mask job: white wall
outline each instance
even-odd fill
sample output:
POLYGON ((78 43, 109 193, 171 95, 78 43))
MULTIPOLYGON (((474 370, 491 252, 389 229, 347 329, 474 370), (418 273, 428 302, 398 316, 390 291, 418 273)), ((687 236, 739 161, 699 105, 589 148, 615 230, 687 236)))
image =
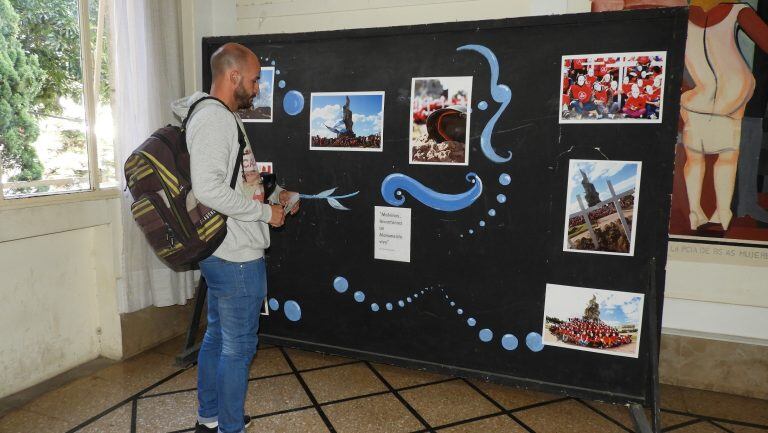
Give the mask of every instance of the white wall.
POLYGON ((118 199, 103 199, 0 210, 0 301, 0 398, 21 390, 103 355, 117 360, 122 356, 119 316, 117 310, 114 269, 117 252, 115 238, 118 228, 111 223, 118 220, 118 199))

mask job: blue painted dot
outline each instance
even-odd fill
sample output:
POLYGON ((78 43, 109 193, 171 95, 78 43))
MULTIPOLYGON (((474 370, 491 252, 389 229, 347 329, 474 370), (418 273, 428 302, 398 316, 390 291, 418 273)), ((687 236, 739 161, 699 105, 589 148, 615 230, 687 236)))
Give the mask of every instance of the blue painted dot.
POLYGON ((301 320, 301 309, 298 303, 292 300, 290 300, 285 302, 284 307, 284 312, 288 320, 295 322, 301 320))
POLYGON ((362 302, 365 300, 365 295, 362 291, 358 291, 354 293, 354 298, 356 301, 361 303, 362 302))
POLYGON ((469 234, 474 234, 474 230, 472 229, 470 229, 468 230, 469 234))
POLYGON ((295 90, 291 90, 284 95, 283 107, 284 111, 288 114, 292 116, 299 114, 303 110, 304 104, 304 96, 299 92, 295 90))
POLYGON ((468 318, 467 323, 470 327, 474 327, 476 324, 476 320, 473 318, 468 318))
POLYGON ((375 312, 378 312, 380 308, 378 304, 376 303, 372 303, 371 306, 371 310, 375 312))
POLYGON ((444 295, 446 300, 447 298, 448 300, 448 295, 444 295))
POLYGON ((492 217, 496 215, 496 213, 495 209, 489 209, 488 214, 488 215, 492 217))
POLYGON ((269 306, 271 310, 276 311, 279 309, 280 305, 278 301, 274 298, 273 298, 269 300, 269 306))
POLYGON ((485 221, 481 220, 479 223, 479 225, 480 227, 484 227, 486 225, 485 221))
POLYGON ((480 340, 484 342, 488 342, 492 340, 493 336, 493 332, 489 329, 488 328, 484 328, 479 332, 479 336, 480 340))
POLYGON ((515 350, 518 346, 518 340, 514 335, 510 334, 506 334, 501 338, 501 343, 503 348, 509 351, 515 350))
POLYGON ((455 306, 455 302, 450 302, 450 306, 455 306))
POLYGON ((272 65, 275 65, 275 60, 273 60, 269 63, 272 65))
POLYGON ((287 83, 283 80, 280 80, 278 83, 279 88, 285 88, 286 84, 287 83))
POLYGON ((276 75, 280 75, 281 71, 280 73, 280 70, 276 70, 275 73, 276 75))
POLYGON ((404 301, 400 300, 399 299, 398 304, 400 307, 404 307, 405 305, 404 301))
POLYGON ((412 302, 412 298, 411 297, 407 297, 406 300, 409 304, 410 303, 412 302))
POLYGON ((386 305, 386 309, 391 311, 393 309, 393 305, 391 303, 387 303, 386 305))
POLYGON ((417 294, 412 295, 415 297, 413 298, 418 298, 419 295, 417 294))
POLYGON ((488 107, 488 105, 486 101, 480 101, 478 104, 478 108, 481 110, 486 110, 488 107))
POLYGON ((510 175, 506 173, 502 173, 499 177, 499 183, 502 185, 506 186, 510 184, 511 182, 511 177, 510 175))
POLYGON ((349 286, 348 281, 343 277, 339 276, 334 279, 333 284, 334 287, 337 292, 342 293, 346 292, 349 286))
POLYGON ((457 312, 457 314, 462 315, 463 313, 463 309, 458 309, 457 312))
POLYGON ((534 352, 538 352, 542 350, 544 346, 542 341, 542 337, 539 333, 531 332, 526 337, 526 344, 529 349, 534 352))
POLYGON ((424 290, 423 291, 422 289, 421 294, 424 294, 424 290))
POLYGON ((507 199, 505 195, 503 194, 498 194, 496 198, 499 203, 505 203, 507 199))

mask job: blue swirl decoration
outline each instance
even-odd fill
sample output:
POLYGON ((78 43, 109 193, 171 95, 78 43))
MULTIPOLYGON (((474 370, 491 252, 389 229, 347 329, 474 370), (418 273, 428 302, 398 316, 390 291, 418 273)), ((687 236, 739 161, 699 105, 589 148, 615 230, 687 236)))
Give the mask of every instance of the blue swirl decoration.
POLYGON ((487 47, 480 45, 465 45, 457 48, 457 51, 471 50, 479 53, 487 59, 491 70, 490 89, 492 98, 501 105, 497 111, 488 122, 484 128, 481 137, 481 150, 488 159, 496 163, 503 163, 509 161, 512 156, 512 151, 506 158, 497 154, 493 148, 491 140, 491 136, 496 123, 502 113, 507 107, 511 100, 511 89, 507 86, 503 84, 498 84, 499 70, 499 66, 498 61, 494 53, 487 47))
POLYGON ((392 206, 400 206, 406 201, 402 191, 407 192, 420 202, 427 206, 437 210, 449 212, 457 211, 468 207, 481 196, 483 188, 482 181, 476 173, 471 172, 466 175, 466 180, 472 184, 468 191, 457 194, 450 194, 440 193, 433 190, 414 179, 401 173, 394 173, 387 176, 381 184, 381 193, 385 201, 392 206))

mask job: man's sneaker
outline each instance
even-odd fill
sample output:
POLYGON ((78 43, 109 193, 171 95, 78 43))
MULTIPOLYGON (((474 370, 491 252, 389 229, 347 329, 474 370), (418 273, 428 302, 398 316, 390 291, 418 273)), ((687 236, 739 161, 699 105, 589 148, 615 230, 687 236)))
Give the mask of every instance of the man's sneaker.
MULTIPOLYGON (((197 422, 195 426, 195 433, 218 433, 218 425, 214 427, 208 427, 197 422)), ((252 419, 250 416, 246 415, 244 417, 244 428, 248 428, 250 426, 252 419)))

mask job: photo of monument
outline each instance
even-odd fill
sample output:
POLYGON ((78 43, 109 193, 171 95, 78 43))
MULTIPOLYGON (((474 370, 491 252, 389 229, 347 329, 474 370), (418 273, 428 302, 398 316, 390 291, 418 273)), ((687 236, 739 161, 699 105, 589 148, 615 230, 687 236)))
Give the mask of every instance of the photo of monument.
POLYGON ((243 122, 262 122, 267 123, 272 122, 273 116, 273 105, 274 87, 275 67, 261 67, 261 75, 259 79, 259 93, 256 97, 252 99, 251 107, 248 109, 241 109, 237 111, 243 122))
POLYGON ((563 251, 629 255, 634 255, 634 246, 637 205, 639 196, 640 174, 640 162, 611 161, 601 160, 570 160, 569 169, 563 251))
POLYGON ((310 150, 365 151, 383 151, 383 124, 384 92, 347 92, 345 93, 312 93, 311 98, 310 127, 310 150))
POLYGON ((545 302, 544 323, 542 331, 544 345, 636 358, 638 354, 643 307, 644 294, 636 293, 547 284, 545 302))

